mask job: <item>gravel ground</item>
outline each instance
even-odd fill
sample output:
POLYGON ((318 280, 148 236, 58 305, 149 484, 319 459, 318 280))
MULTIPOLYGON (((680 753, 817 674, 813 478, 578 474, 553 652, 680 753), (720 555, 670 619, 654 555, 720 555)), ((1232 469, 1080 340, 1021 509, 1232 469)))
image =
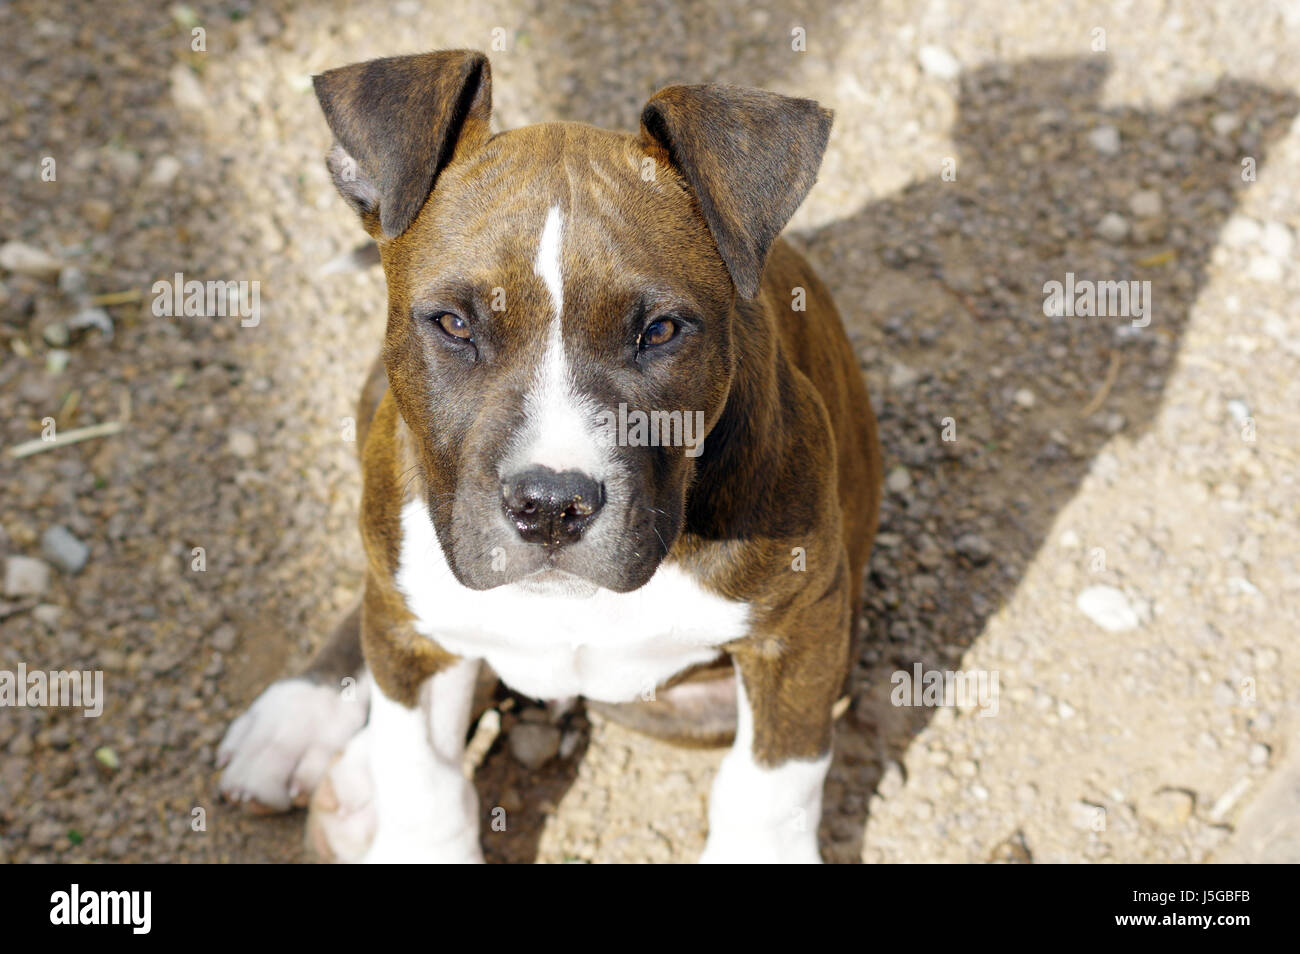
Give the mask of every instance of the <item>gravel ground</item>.
MULTIPOLYGON (((805 4, 798 13, 741 2, 550 7, 537 3, 267 3, 118 4, 109 18, 89 4, 45 0, 0 5, 0 149, 9 175, 0 214, 0 447, 38 439, 48 417, 60 431, 119 421, 120 431, 22 458, 0 455, 0 549, 7 577, 0 605, 0 669, 102 669, 106 700, 97 720, 68 709, 0 709, 0 860, 283 861, 301 858, 302 815, 252 819, 217 801, 213 751, 228 721, 270 681, 306 658, 358 592, 362 559, 355 523, 360 480, 345 422, 382 332, 384 283, 378 270, 325 268, 362 237, 322 167, 328 137, 308 86, 312 72, 373 56, 451 46, 492 47, 498 126, 564 118, 629 129, 650 93, 672 82, 728 81, 815 97, 838 111, 822 178, 792 227, 840 301, 879 414, 889 476, 881 533, 868 578, 868 631, 827 789, 823 852, 835 861, 1109 861, 1300 860, 1296 788, 1299 444, 1300 3, 1033 4, 998 0, 805 4), (154 317, 150 287, 174 275, 260 283, 260 320, 154 317), (1150 281, 1150 320, 1045 316, 1043 284, 1077 278, 1150 281), (996 674, 998 709, 892 706, 891 676, 915 666, 996 674)), ((490 860, 682 861, 703 848, 706 792, 721 753, 671 749, 574 712, 543 733, 544 711, 512 698, 478 776, 483 808, 506 807, 512 830, 483 836, 490 860), (525 768, 504 741, 513 735, 562 750, 538 769, 525 768)))

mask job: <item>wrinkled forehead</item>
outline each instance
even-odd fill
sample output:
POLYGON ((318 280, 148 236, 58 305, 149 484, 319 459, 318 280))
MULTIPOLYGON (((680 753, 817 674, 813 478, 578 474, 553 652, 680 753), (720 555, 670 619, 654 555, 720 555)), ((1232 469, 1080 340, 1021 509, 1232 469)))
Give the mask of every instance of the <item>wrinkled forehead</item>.
MULTIPOLYGON (((449 283, 473 285, 482 295, 497 287, 523 294, 538 280, 538 257, 554 256, 564 281, 587 287, 654 287, 661 283, 686 283, 688 293, 711 299, 730 286, 726 271, 693 196, 675 169, 646 152, 635 137, 571 123, 549 123, 498 134, 482 151, 446 167, 417 221, 400 240, 408 291, 417 298, 422 289, 449 283)), ((698 306, 705 309, 715 302, 699 301, 698 306)))

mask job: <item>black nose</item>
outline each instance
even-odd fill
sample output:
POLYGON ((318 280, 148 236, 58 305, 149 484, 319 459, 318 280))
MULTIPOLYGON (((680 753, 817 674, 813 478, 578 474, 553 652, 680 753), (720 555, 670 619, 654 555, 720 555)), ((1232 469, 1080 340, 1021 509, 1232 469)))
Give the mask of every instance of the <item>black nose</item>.
POLYGON ((511 519, 524 541, 552 546, 560 546, 577 541, 604 504, 604 487, 579 471, 556 472, 544 467, 535 467, 507 478, 502 484, 502 499, 507 516, 511 519))

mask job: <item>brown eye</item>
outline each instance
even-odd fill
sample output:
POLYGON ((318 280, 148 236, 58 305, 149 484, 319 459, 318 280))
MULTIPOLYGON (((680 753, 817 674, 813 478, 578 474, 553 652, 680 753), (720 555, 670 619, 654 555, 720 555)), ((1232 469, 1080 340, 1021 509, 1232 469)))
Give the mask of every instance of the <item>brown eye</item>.
POLYGON ((641 336, 641 343, 643 347, 655 347, 665 344, 676 336, 679 329, 676 321, 670 318, 663 318, 655 321, 646 327, 641 336))
POLYGON ((452 313, 444 312, 437 315, 433 319, 447 335, 460 340, 469 340, 471 336, 471 330, 467 321, 459 316, 452 313))

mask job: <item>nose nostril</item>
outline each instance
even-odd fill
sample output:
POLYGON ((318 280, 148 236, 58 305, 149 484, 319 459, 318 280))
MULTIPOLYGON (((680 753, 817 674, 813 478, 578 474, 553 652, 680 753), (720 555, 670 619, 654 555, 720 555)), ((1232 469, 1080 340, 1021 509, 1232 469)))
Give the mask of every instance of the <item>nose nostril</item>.
POLYGON ((537 467, 507 479, 500 484, 503 507, 525 541, 551 546, 563 545, 579 540, 604 504, 604 487, 584 474, 575 471, 555 472, 545 468, 537 467))

